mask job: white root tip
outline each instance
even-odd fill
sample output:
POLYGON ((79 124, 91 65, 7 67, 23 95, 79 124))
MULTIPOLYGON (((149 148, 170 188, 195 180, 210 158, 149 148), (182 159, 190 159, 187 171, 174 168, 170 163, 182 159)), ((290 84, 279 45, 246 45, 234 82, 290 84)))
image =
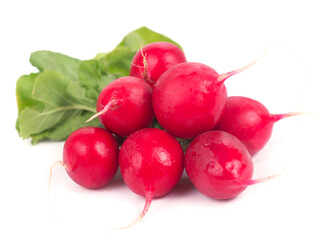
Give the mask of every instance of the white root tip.
POLYGON ((122 103, 122 100, 118 99, 117 98, 117 91, 114 91, 110 99, 103 109, 92 116, 87 120, 83 123, 86 123, 91 121, 101 115, 102 115, 107 112, 110 108, 114 110, 118 108, 118 104, 122 103))
POLYGON ((51 213, 56 221, 58 221, 58 220, 55 214, 54 213, 50 199, 50 191, 51 181, 53 173, 53 169, 58 165, 62 165, 65 169, 66 171, 70 171, 69 167, 62 161, 57 161, 53 163, 50 168, 50 172, 49 176, 48 187, 47 195, 48 205, 51 213))
POLYGON ((103 111, 105 108, 104 109, 90 117, 89 119, 84 122, 85 123, 87 123, 91 121, 101 115, 105 113, 107 111, 103 111))
POLYGON ((146 199, 145 205, 141 214, 132 222, 126 226, 122 227, 119 227, 112 229, 112 231, 117 230, 122 230, 127 229, 135 225, 140 222, 148 211, 152 201, 153 197, 153 192, 151 191, 148 192, 147 191, 145 195, 146 199))
POLYGON ((242 180, 237 180, 238 183, 242 185, 244 185, 244 187, 248 187, 247 186, 256 184, 264 182, 268 180, 270 180, 276 177, 281 175, 285 170, 285 167, 283 167, 280 172, 261 178, 256 179, 242 180))
POLYGON ((217 82, 223 82, 228 78, 234 75, 244 71, 250 68, 258 62, 265 56, 269 49, 273 47, 274 46, 270 46, 266 48, 264 52, 258 59, 247 65, 239 69, 235 70, 219 75, 217 80, 219 81, 217 82))

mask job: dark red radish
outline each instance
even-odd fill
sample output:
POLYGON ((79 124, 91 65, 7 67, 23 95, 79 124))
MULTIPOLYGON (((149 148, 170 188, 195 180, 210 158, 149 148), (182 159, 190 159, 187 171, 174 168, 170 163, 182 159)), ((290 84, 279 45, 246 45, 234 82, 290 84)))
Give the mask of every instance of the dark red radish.
POLYGON ((294 113, 292 112, 284 114, 271 114, 264 105, 257 101, 250 98, 239 96, 233 96, 227 98, 225 109, 221 119, 215 129, 225 131, 237 137, 245 145, 252 156, 265 146, 271 136, 274 124, 278 121, 287 117, 292 116, 299 114, 300 113, 294 113))
POLYGON ((183 51, 180 48, 173 44, 168 42, 155 42, 146 45, 139 50, 134 56, 130 70, 130 76, 141 78, 151 85, 153 88, 153 86, 161 75, 168 69, 177 64, 182 62, 186 62, 186 58, 183 51))
POLYGON ((185 153, 185 169, 188 176, 192 183, 200 192, 209 197, 215 199, 230 199, 235 197, 245 190, 248 185, 255 183, 255 180, 251 180, 253 172, 253 165, 251 156, 242 142, 232 135, 226 132, 214 130, 206 132, 196 137, 190 144, 185 153))
POLYGON ((251 67, 265 55, 262 55, 258 60, 240 69, 219 75, 215 70, 206 65, 200 63, 188 62, 177 64, 169 69, 161 75, 154 87, 153 96, 153 107, 154 113, 160 125, 170 133, 176 137, 184 139, 191 139, 204 132, 213 129, 218 123, 224 109, 227 97, 227 91, 223 82, 228 78, 251 67))
POLYGON ((152 106, 152 89, 148 83, 139 78, 128 76, 117 79, 106 86, 101 92, 97 101, 97 112, 99 112, 87 121, 89 121, 98 116, 104 127, 116 135, 123 137, 125 137, 138 130, 144 128, 149 127, 154 118, 152 106))
POLYGON ((102 187, 109 183, 116 173, 118 168, 118 145, 111 133, 104 129, 96 127, 84 127, 75 131, 69 136, 65 142, 63 152, 63 162, 60 162, 65 168, 70 178, 83 187, 93 189, 102 187))
POLYGON ((127 137, 121 147, 119 154, 119 164, 123 179, 126 184, 133 192, 146 198, 145 206, 141 214, 134 223, 142 219, 148 210, 153 198, 160 197, 170 192, 175 186, 181 177, 184 166, 184 153, 180 144, 176 139, 166 132, 162 130, 154 128, 146 128, 136 132, 127 137))

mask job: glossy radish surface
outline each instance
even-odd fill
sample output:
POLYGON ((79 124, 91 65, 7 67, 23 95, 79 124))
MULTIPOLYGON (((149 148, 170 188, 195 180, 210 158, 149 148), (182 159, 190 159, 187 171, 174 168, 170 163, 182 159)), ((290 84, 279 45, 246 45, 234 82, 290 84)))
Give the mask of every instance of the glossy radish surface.
POLYGON ((245 190, 247 185, 251 182, 253 171, 253 165, 251 156, 242 142, 232 135, 226 132, 216 130, 203 133, 193 140, 187 149, 185 156, 185 169, 189 178, 195 187, 202 193, 210 198, 219 199, 228 199, 233 198, 245 190))
POLYGON ((63 160, 66 171, 71 178, 73 180, 80 185, 87 188, 99 188, 104 186, 109 183, 117 171, 118 167, 118 145, 111 133, 104 129, 95 127, 84 127, 73 132, 67 139, 64 145, 63 154, 63 160))
POLYGON ((184 153, 180 144, 176 139, 164 131, 156 128, 146 128, 136 132, 127 137, 121 147, 119 154, 119 164, 124 182, 134 192, 146 198, 146 204, 140 218, 144 216, 149 207, 153 197, 160 197, 171 191, 175 186, 179 180, 182 174, 184 166, 183 160, 184 158, 184 153))
POLYGON ((266 107, 258 101, 246 97, 236 96, 228 97, 224 113, 219 123, 215 129, 225 131, 231 133, 244 143, 251 155, 255 154, 266 145, 271 136, 274 124, 276 122, 286 117, 292 116, 297 113, 277 114, 270 114, 266 107))
POLYGON ((178 138, 190 139, 195 137, 203 132, 213 129, 218 123, 225 105, 227 96, 227 92, 223 81, 218 81, 219 74, 213 69, 203 64, 199 63, 185 62, 187 63, 181 63, 167 70, 159 79, 154 87, 153 96, 153 107, 155 115, 160 125, 170 133, 178 138))
POLYGON ((183 51, 180 48, 173 44, 168 42, 154 42, 156 43, 151 43, 141 48, 135 55, 132 61, 130 72, 130 76, 138 77, 144 80, 152 86, 153 86, 161 75, 168 69, 177 64, 182 62, 186 62, 186 58, 183 51))
POLYGON ((110 131, 119 136, 125 137, 138 130, 149 126, 153 120, 152 99, 152 88, 146 82, 139 78, 127 76, 117 79, 106 86, 101 92, 97 101, 97 108, 98 116, 102 124, 110 131))

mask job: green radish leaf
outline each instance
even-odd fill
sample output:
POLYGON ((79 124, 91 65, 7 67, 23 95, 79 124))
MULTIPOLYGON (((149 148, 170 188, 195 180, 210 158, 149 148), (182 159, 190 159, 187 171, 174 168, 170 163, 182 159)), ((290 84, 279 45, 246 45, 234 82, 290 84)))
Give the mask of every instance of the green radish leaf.
POLYGON ((62 74, 54 71, 44 71, 36 78, 32 95, 33 99, 42 102, 45 108, 41 111, 36 110, 26 107, 22 110, 18 119, 18 123, 21 136, 24 138, 32 137, 30 136, 41 133, 54 127, 59 124, 65 124, 71 117, 81 115, 83 110, 84 111, 92 113, 96 113, 95 106, 95 102, 86 98, 85 94, 85 90, 80 87, 73 88, 72 86, 73 82, 62 74))
POLYGON ((17 81, 16 86, 16 96, 18 111, 21 112, 25 107, 29 107, 35 109, 41 109, 44 107, 42 103, 32 98, 32 92, 34 87, 35 79, 38 77, 39 73, 31 73, 33 74, 21 76, 17 81))
POLYGON ((98 119, 95 119, 89 122, 85 123, 85 121, 91 117, 94 113, 82 111, 71 111, 66 117, 68 118, 63 123, 59 124, 52 128, 48 130, 42 132, 38 134, 35 134, 31 135, 32 143, 33 144, 35 144, 42 141, 46 139, 56 141, 60 141, 64 140, 74 131, 82 127, 90 126, 101 127, 101 125, 98 119))
POLYGON ((78 70, 81 63, 81 61, 63 54, 49 51, 38 51, 33 53, 32 53, 30 57, 30 61, 32 65, 39 69, 40 72, 47 70, 52 70, 61 73, 66 76, 70 79, 76 81, 78 81, 78 70))
POLYGON ((142 27, 138 29, 135 29, 137 30, 131 32, 123 38, 122 42, 117 46, 119 47, 123 47, 121 46, 127 47, 133 52, 134 52, 138 51, 141 47, 147 44, 155 42, 168 42, 172 43, 176 45, 180 48, 182 49, 180 45, 171 39, 166 36, 159 33, 153 31, 146 27, 142 27))

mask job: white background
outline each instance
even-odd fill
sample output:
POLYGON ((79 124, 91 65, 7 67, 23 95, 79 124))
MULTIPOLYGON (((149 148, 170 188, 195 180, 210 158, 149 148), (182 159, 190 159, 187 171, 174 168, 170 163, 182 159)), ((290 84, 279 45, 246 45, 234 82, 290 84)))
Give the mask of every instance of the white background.
POLYGON ((327 39, 325 35, 327 18, 323 1, 158 1, 31 1, 1 1, 0 6, 0 50, 1 105, 0 226, 0 239, 124 239, 128 237, 135 239, 196 239, 299 239, 327 239, 325 228, 327 220, 326 193, 327 174, 326 137, 327 132, 326 87, 327 39), (185 175, 171 193, 164 197, 153 201, 148 213, 142 222, 130 229, 110 232, 110 229, 129 224, 143 209, 144 199, 136 195, 125 186, 119 172, 111 184, 100 190, 87 190, 75 184, 59 166, 54 171, 50 196, 52 212, 48 205, 47 192, 49 169, 52 163, 61 159, 63 143, 42 143, 32 147, 29 141, 20 139, 15 129, 16 112, 15 85, 18 77, 36 70, 28 63, 30 53, 37 50, 52 50, 82 59, 91 59, 99 52, 107 52, 113 49, 127 33, 143 25, 170 37, 182 45, 189 61, 198 61, 213 67, 220 73, 233 70, 247 64, 260 56, 266 47, 278 44, 285 47, 272 47, 263 60, 252 68, 229 79, 226 83, 229 95, 243 95, 259 100, 273 113, 296 111, 310 112, 314 115, 289 118, 277 123, 270 141, 266 147, 253 158, 255 168, 254 179, 278 172, 284 166, 286 172, 273 180, 250 187, 238 197, 229 201, 212 200, 202 195, 193 187, 185 175))

